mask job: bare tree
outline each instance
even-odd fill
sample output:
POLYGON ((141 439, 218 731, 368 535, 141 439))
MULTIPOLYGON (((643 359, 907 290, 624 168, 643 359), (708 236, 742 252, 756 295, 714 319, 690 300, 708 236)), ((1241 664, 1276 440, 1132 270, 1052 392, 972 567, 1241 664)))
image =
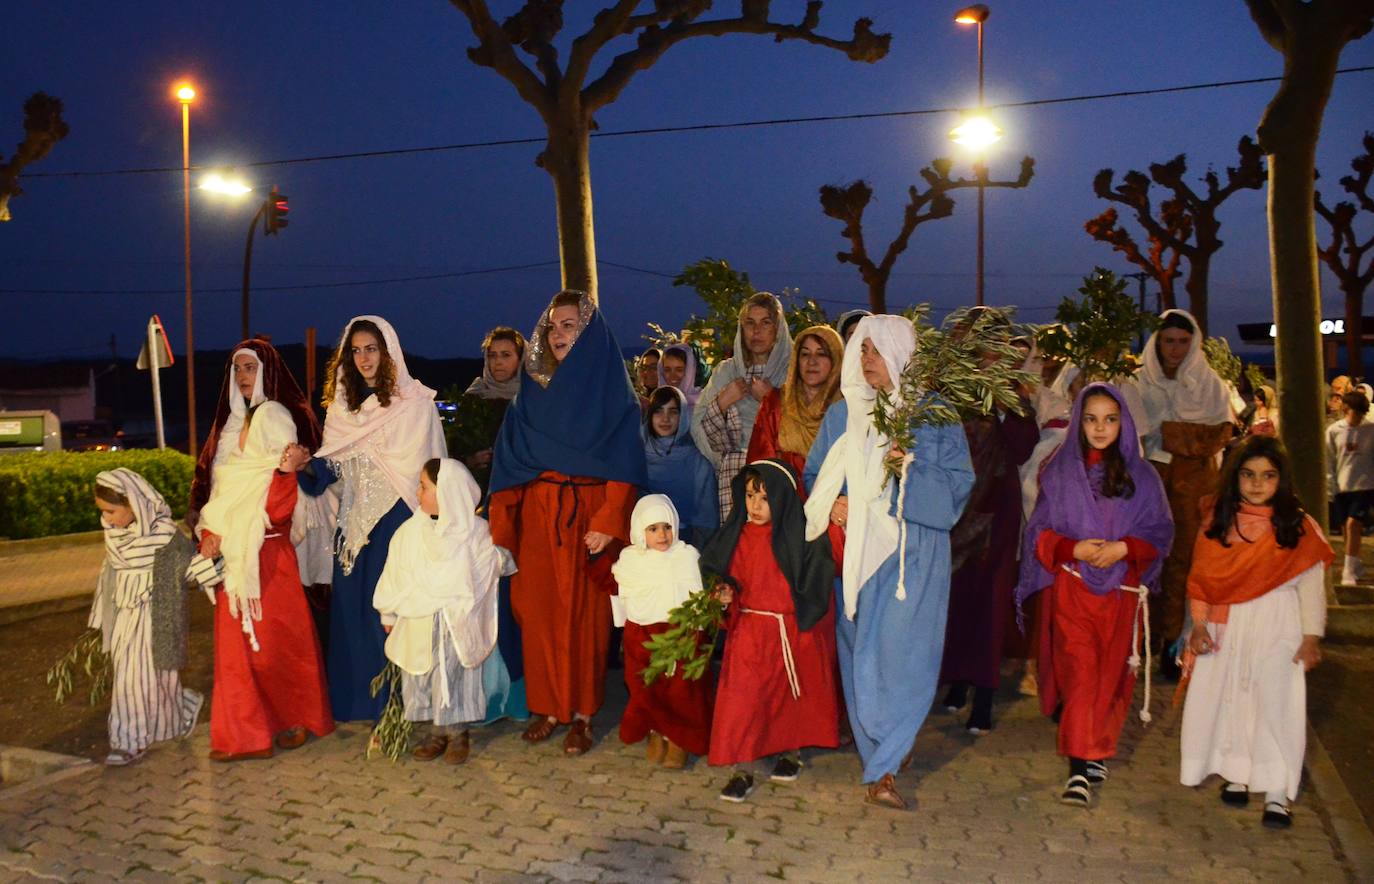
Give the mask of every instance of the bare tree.
POLYGON ((1369 184, 1374 172, 1374 133, 1366 132, 1363 138, 1364 153, 1354 158, 1350 164, 1355 174, 1342 177, 1339 183, 1356 202, 1342 201, 1329 208, 1318 191, 1315 195, 1314 209, 1330 227, 1331 238, 1327 247, 1318 249, 1318 256, 1337 277, 1345 300, 1345 330, 1349 375, 1362 378, 1363 308, 1364 293, 1374 278, 1374 259, 1361 269, 1365 256, 1374 246, 1374 232, 1361 243, 1355 230, 1355 221, 1361 211, 1374 217, 1374 201, 1369 192, 1369 184))
POLYGON ((23 168, 46 156, 59 141, 67 136, 70 127, 62 120, 63 101, 40 91, 31 96, 23 105, 25 136, 8 162, 0 162, 0 222, 12 220, 8 205, 10 199, 23 193, 18 181, 23 168))
POLYGON ((1085 230, 1095 239, 1108 243, 1150 274, 1160 283, 1163 302, 1174 307, 1173 279, 1177 276, 1180 257, 1188 260, 1188 273, 1184 287, 1189 296, 1189 308, 1205 334, 1208 320, 1208 284, 1211 258, 1223 245, 1217 211, 1221 204, 1239 189, 1260 189, 1266 180, 1262 152, 1248 135, 1239 139, 1239 165, 1227 168, 1225 186, 1211 168, 1203 177, 1205 196, 1200 194, 1183 179, 1188 167, 1184 153, 1165 163, 1150 164, 1148 176, 1132 169, 1123 176, 1121 185, 1113 188, 1114 169, 1101 169, 1093 180, 1094 193, 1099 197, 1128 207, 1144 229, 1151 247, 1148 259, 1144 256, 1129 233, 1117 225, 1118 216, 1112 207, 1085 224, 1085 230), (1162 187, 1172 195, 1160 204, 1159 218, 1155 218, 1150 196, 1151 182, 1162 187))
POLYGON ((1326 479, 1320 297, 1314 215, 1315 156, 1323 114, 1331 92, 1341 52, 1347 43, 1364 36, 1374 27, 1374 0, 1245 0, 1261 36, 1284 57, 1283 80, 1257 126, 1258 143, 1268 158, 1268 209, 1273 307, 1277 329, 1276 356, 1278 392, 1285 411, 1280 433, 1289 450, 1302 455, 1294 458, 1294 486, 1309 513, 1326 525, 1326 479))
POLYGON ((818 34, 822 1, 810 0, 799 23, 789 25, 769 20, 770 0, 741 0, 738 16, 703 19, 712 4, 709 0, 620 0, 596 13, 591 28, 573 40, 566 64, 561 66, 554 40, 564 27, 563 0, 527 0, 518 12, 498 24, 484 0, 449 0, 467 18, 479 45, 468 50, 468 57, 478 65, 490 67, 513 85, 521 98, 538 112, 547 130, 547 143, 537 162, 554 181, 563 286, 586 290, 596 298, 597 286, 589 144, 595 113, 616 99, 635 74, 651 67, 672 47, 690 38, 741 34, 770 35, 776 42, 799 40, 841 51, 854 61, 875 62, 887 55, 891 35, 873 33, 871 19, 858 18, 848 41, 818 34), (633 38, 636 45, 612 57, 600 74, 592 75, 598 53, 621 36, 633 38), (522 61, 517 50, 530 58, 522 61))
POLYGON ((909 198, 898 235, 888 245, 881 260, 875 263, 868 251, 863 228, 863 215, 873 195, 872 187, 862 179, 847 185, 825 185, 820 188, 820 201, 824 215, 846 223, 841 235, 850 241, 850 250, 837 253, 837 261, 855 265, 869 290, 870 310, 875 313, 887 313, 886 289, 896 259, 907 247, 914 231, 921 224, 951 215, 956 204, 948 194, 952 190, 970 188, 1025 188, 1034 174, 1034 158, 1027 156, 1022 160, 1019 178, 1011 181, 992 181, 985 164, 974 164, 972 177, 954 179, 949 176, 954 162, 947 158, 936 159, 919 173, 928 186, 923 192, 914 185, 908 189, 909 198))

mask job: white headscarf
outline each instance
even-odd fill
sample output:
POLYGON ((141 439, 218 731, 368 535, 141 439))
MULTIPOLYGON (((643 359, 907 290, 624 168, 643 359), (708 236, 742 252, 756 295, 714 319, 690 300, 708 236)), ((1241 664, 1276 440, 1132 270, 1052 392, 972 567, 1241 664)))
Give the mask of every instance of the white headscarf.
POLYGON ((248 409, 262 403, 265 399, 263 366, 257 352, 247 348, 240 348, 231 355, 229 403, 230 412, 220 432, 212 467, 221 463, 237 449, 238 436, 241 431, 248 409), (252 358, 257 367, 251 401, 245 401, 233 379, 233 362, 239 355, 246 355, 252 358))
POLYGON ((632 513, 630 535, 633 545, 623 549, 618 560, 611 568, 620 593, 611 599, 616 626, 622 626, 627 621, 644 626, 666 622, 670 611, 685 602, 690 594, 702 588, 698 551, 681 540, 679 516, 670 498, 661 494, 652 494, 639 499, 632 513), (649 549, 645 529, 660 522, 672 526, 673 544, 665 551, 649 549))
POLYGON ((846 431, 837 439, 827 454, 805 507, 808 540, 815 540, 827 531, 832 506, 846 484, 849 503, 847 519, 842 588, 845 614, 851 621, 855 616, 860 588, 900 546, 899 520, 889 514, 890 500, 886 491, 890 478, 884 467, 892 443, 874 429, 872 414, 878 392, 864 379, 861 362, 861 344, 866 338, 879 353, 895 386, 892 400, 899 405, 900 376, 915 349, 915 331, 910 321, 898 315, 863 316, 844 352, 840 387, 848 409, 846 431))
POLYGON ((297 442, 297 430, 290 411, 280 403, 268 400, 254 410, 242 451, 238 449, 237 440, 232 440, 233 452, 225 461, 215 466, 212 474, 211 495, 202 511, 200 528, 220 536, 224 569, 224 585, 231 615, 239 619, 254 649, 258 650, 253 621, 261 621, 260 553, 270 521, 266 510, 269 490, 287 445, 297 442))
POLYGON ((1194 318, 1186 311, 1171 308, 1160 315, 1162 319, 1176 313, 1186 319, 1193 329, 1189 352, 1171 379, 1167 377, 1158 356, 1157 343, 1161 330, 1155 331, 1146 344, 1142 357, 1142 365, 1137 374, 1143 400, 1154 428, 1166 421, 1173 421, 1211 425, 1230 422, 1231 416, 1230 398, 1225 384, 1207 362, 1202 349, 1203 337, 1194 318))
MULTIPOLYGON (((383 473, 395 494, 414 512, 418 504, 416 493, 421 468, 429 458, 446 456, 446 444, 434 401, 436 393, 410 375, 394 328, 379 316, 365 315, 352 318, 345 326, 338 347, 342 355, 336 375, 336 396, 327 409, 321 446, 315 456, 343 462, 364 454, 383 473), (350 410, 343 388, 344 359, 350 358, 347 352, 352 325, 361 320, 373 322, 381 332, 389 356, 394 366, 395 384, 389 406, 383 407, 375 395, 369 396, 356 412, 350 410)), ((352 507, 345 515, 337 549, 347 574, 375 524, 394 504, 394 500, 367 507, 352 507)))
POLYGON ((437 488, 439 514, 437 519, 419 510, 393 534, 385 567, 374 592, 373 604, 385 621, 396 620, 386 643, 387 656, 406 672, 420 676, 433 669, 433 616, 442 614, 444 627, 440 634, 451 641, 464 668, 478 667, 489 656, 497 638, 497 590, 502 561, 486 522, 475 514, 481 499, 481 490, 463 463, 445 458, 440 460, 437 488))
POLYGON ((134 521, 124 528, 112 527, 102 518, 106 555, 88 625, 103 630, 107 649, 114 623, 114 608, 134 608, 148 600, 152 589, 152 568, 156 553, 170 541, 177 530, 165 498, 143 477, 127 467, 97 473, 96 484, 114 491, 125 498, 134 515, 134 521))

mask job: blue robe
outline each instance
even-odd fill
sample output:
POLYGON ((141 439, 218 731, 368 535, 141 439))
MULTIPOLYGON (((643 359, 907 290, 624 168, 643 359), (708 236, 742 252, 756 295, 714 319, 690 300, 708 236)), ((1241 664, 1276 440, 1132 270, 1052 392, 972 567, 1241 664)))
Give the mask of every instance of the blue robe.
MULTIPOLYGON (((385 690, 374 699, 370 694, 370 683, 387 665, 384 649, 385 636, 378 613, 372 605, 375 588, 386 562, 392 537, 398 528, 411 517, 412 512, 404 500, 400 498, 373 527, 368 536, 368 542, 358 551, 351 574, 345 575, 336 556, 334 564, 330 608, 329 638, 326 663, 330 700, 335 719, 340 721, 377 720, 387 697, 385 690)), ((337 478, 324 459, 312 459, 313 476, 304 470, 297 474, 300 488, 314 497, 322 494, 337 478)))
MULTIPOLYGON (((967 502, 974 479, 966 438, 961 425, 917 428, 914 460, 907 468, 903 518, 906 523, 905 574, 906 600, 897 600, 898 552, 889 557, 860 589, 855 620, 844 617, 840 579, 836 580, 838 657, 846 705, 856 745, 863 763, 863 783, 870 783, 899 770, 933 702, 941 666, 950 588, 950 532, 967 502)), ((804 482, 811 489, 827 453, 846 428, 847 403, 841 400, 828 409, 805 465, 804 482)), ((891 487, 890 513, 896 515, 897 496, 895 482, 891 487)))

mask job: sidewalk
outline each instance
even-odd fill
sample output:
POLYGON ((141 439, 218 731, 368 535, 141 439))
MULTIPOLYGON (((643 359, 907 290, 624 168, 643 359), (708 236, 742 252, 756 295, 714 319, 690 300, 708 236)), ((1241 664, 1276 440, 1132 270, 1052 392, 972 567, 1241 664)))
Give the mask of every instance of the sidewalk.
POLYGON ((1262 829, 1257 805, 1240 812, 1222 806, 1212 782, 1197 790, 1177 786, 1178 723, 1164 695, 1154 699, 1155 723, 1146 728, 1133 718, 1097 806, 1087 812, 1057 803, 1065 770, 1054 752, 1054 726, 1040 717, 1031 698, 998 706, 998 728, 976 741, 951 716, 935 712, 919 737, 916 764, 898 779, 902 792, 917 799, 916 809, 903 813, 862 805, 857 758, 850 752, 811 756, 799 782, 786 785, 764 782, 744 805, 718 801, 725 773, 700 763, 683 773, 645 767, 639 746, 621 746, 612 729, 625 700, 619 683, 596 722, 600 742, 585 758, 562 758, 560 734, 542 746, 526 746, 512 722, 474 732, 473 756, 466 766, 361 759, 368 731, 358 724, 268 761, 220 765, 209 763, 206 724, 187 743, 163 745, 130 769, 98 769, 0 800, 0 879, 163 880, 192 877, 231 882, 273 876, 288 880, 326 881, 353 877, 383 881, 430 879, 636 881, 650 880, 965 881, 1356 881, 1334 838, 1322 795, 1307 787, 1295 807, 1295 826, 1286 833, 1262 829))
POLYGON ((89 595, 94 592, 104 557, 103 534, 99 531, 37 540, 0 542, 0 609, 89 595))

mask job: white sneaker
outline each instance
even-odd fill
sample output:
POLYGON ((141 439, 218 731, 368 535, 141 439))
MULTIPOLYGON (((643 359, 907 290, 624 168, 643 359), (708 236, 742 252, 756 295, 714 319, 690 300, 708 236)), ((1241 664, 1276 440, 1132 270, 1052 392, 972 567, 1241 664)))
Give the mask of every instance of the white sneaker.
POLYGON ((1348 566, 1343 569, 1340 584, 1348 586, 1354 586, 1358 584, 1358 574, 1348 566))
POLYGON ((199 692, 189 689, 184 689, 183 728, 177 739, 184 740, 191 735, 196 725, 204 703, 204 695, 199 692))

